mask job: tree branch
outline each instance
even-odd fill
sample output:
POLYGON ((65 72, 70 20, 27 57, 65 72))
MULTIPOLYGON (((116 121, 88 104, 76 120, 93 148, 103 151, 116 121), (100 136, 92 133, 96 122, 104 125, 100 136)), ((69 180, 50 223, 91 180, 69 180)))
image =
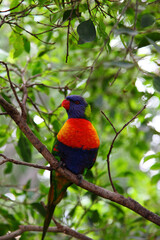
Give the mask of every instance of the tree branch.
POLYGON ((109 119, 102 110, 101 112, 109 122, 113 129, 116 134, 115 135, 115 136, 112 141, 109 151, 107 155, 107 163, 109 178, 111 184, 114 191, 114 192, 118 192, 117 191, 113 183, 111 175, 110 166, 110 157, 112 150, 114 146, 114 144, 116 140, 119 135, 124 129, 126 127, 135 119, 136 119, 139 114, 146 108, 146 105, 144 105, 144 107, 139 111, 137 113, 132 119, 125 124, 124 125, 117 133, 117 131, 112 123, 109 119))
POLYGON ((4 160, 1 161, 0 164, 1 165, 7 162, 12 162, 14 164, 19 165, 23 165, 36 168, 40 169, 49 170, 50 171, 54 169, 52 167, 37 165, 39 164, 34 164, 25 162, 19 161, 9 158, 2 154, 0 154, 1 158, 2 156, 4 160))
MULTIPOLYGON (((47 232, 58 233, 63 233, 70 236, 74 237, 78 239, 85 240, 92 240, 92 239, 80 233, 79 233, 72 229, 66 226, 60 225, 57 226, 59 227, 49 227, 47 231, 47 232)), ((29 225, 20 225, 18 230, 15 231, 6 235, 0 237, 0 240, 7 240, 12 239, 22 234, 23 233, 28 231, 41 232, 43 231, 43 227, 39 226, 29 225)))
POLYGON ((24 0, 22 0, 19 4, 14 7, 13 8, 1 11, 0 12, 1 13, 9 12, 17 8, 22 4, 24 0))
POLYGON ((23 106, 18 97, 14 87, 11 80, 9 71, 8 66, 5 62, 1 61, 0 60, 0 64, 4 65, 6 69, 8 79, 10 86, 17 101, 22 111, 22 115, 24 111, 24 110, 23 106))
POLYGON ((80 182, 77 176, 68 170, 60 167, 57 160, 54 157, 48 150, 39 140, 34 134, 28 126, 24 119, 20 116, 19 112, 0 95, 0 104, 11 117, 19 127, 33 145, 43 156, 50 164, 51 166, 52 167, 62 175, 72 182, 87 190, 92 192, 97 195, 102 197, 103 198, 108 199, 130 209, 136 213, 140 215, 146 219, 160 226, 160 216, 150 211, 131 198, 126 198, 118 193, 109 191, 103 188, 86 181, 82 179, 80 182))
POLYGON ((110 120, 102 110, 101 112, 108 121, 112 127, 115 133, 117 134, 117 130, 116 129, 110 120))

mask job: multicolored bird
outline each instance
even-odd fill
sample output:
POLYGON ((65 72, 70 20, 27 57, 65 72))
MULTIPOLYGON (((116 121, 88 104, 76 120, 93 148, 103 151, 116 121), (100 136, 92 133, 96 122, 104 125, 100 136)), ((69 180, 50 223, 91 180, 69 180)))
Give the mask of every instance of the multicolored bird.
MULTIPOLYGON (((83 173, 85 169, 90 169, 93 165, 96 159, 99 146, 100 142, 96 131, 89 119, 91 111, 90 105, 85 101, 83 97, 76 95, 66 96, 66 99, 62 102, 62 106, 66 109, 68 115, 68 119, 63 126, 57 135, 53 149, 53 154, 57 160, 62 162, 68 170, 69 170, 73 173, 78 175, 83 173)), ((50 178, 50 188, 48 198, 48 202, 46 216, 44 223, 43 230, 42 240, 44 239, 46 233, 52 217, 54 210, 56 206, 61 200, 66 192, 67 189, 72 183, 64 177, 57 172, 53 171, 50 178)))

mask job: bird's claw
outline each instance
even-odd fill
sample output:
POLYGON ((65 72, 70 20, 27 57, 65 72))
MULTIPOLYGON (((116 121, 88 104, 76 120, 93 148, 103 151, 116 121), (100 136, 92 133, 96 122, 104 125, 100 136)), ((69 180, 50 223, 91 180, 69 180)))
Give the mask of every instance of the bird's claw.
POLYGON ((80 185, 82 181, 83 177, 82 174, 78 174, 77 177, 78 181, 78 185, 80 185))
POLYGON ((66 164, 62 161, 61 160, 58 164, 58 167, 65 168, 66 166, 66 164))

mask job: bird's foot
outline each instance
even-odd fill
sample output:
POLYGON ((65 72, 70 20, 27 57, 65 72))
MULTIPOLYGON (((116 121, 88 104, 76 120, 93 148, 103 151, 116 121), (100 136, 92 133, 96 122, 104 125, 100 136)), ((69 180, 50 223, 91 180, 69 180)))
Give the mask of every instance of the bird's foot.
POLYGON ((64 168, 66 167, 66 164, 62 161, 61 160, 58 164, 59 167, 64 168))
POLYGON ((62 161, 58 161, 58 164, 55 170, 57 170, 59 168, 65 168, 66 166, 66 164, 62 161))
POLYGON ((83 179, 83 178, 82 174, 78 174, 77 177, 78 181, 78 185, 80 185, 83 179))

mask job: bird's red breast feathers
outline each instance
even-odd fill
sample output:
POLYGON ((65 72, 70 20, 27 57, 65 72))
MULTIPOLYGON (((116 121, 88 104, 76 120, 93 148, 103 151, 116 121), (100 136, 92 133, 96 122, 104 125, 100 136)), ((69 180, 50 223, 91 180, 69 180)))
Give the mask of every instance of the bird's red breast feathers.
POLYGON ((59 132, 57 136, 57 139, 62 143, 70 147, 75 148, 79 148, 88 149, 98 148, 100 143, 99 138, 95 129, 91 122, 85 119, 71 118, 69 119, 68 119, 59 132))

